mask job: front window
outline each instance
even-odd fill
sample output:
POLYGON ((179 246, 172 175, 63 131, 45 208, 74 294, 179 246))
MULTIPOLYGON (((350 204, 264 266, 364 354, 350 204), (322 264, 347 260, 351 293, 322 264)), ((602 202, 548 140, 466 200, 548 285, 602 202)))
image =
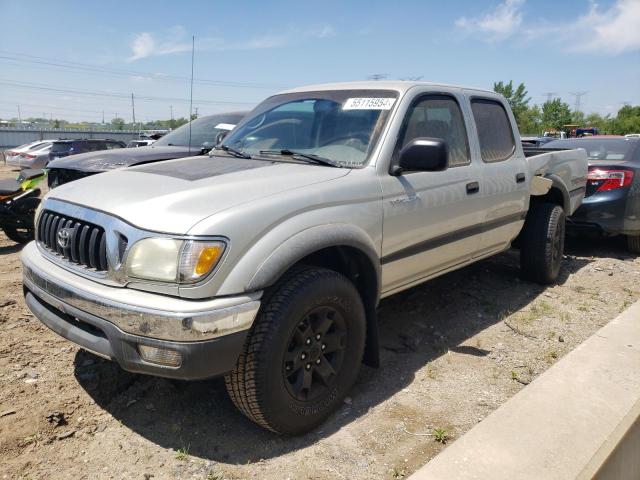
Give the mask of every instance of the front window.
POLYGON ((333 91, 303 92, 277 95, 266 100, 223 141, 224 145, 252 156, 262 156, 271 152, 288 151, 325 158, 343 167, 356 168, 366 164, 376 144, 380 134, 398 97, 398 92, 386 90, 335 90, 333 91))
POLYGON ((188 123, 169 133, 153 143, 153 146, 179 146, 210 149, 216 144, 219 135, 229 133, 242 118, 243 114, 220 114, 199 118, 191 122, 191 131, 188 123))

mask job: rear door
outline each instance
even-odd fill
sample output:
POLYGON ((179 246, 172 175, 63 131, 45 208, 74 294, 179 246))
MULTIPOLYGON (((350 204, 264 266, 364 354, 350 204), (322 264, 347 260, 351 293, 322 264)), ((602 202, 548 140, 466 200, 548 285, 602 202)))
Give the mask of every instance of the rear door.
POLYGON ((484 231, 480 248, 473 255, 478 257, 506 248, 522 228, 528 207, 529 189, 530 182, 528 165, 521 146, 516 140, 517 134, 517 127, 508 107, 499 97, 483 96, 471 96, 470 103, 481 159, 480 194, 478 200, 484 212, 483 227, 484 231))
POLYGON ((414 138, 431 137, 444 139, 449 148, 449 169, 437 172, 413 172, 394 177, 386 171, 379 172, 383 193, 384 222, 383 227, 382 260, 383 290, 390 293, 455 266, 469 261, 481 238, 482 211, 477 201, 479 176, 478 159, 472 157, 469 134, 464 118, 464 97, 456 91, 437 93, 427 93, 416 96, 408 108, 399 131, 391 162, 396 162, 401 148, 414 138))

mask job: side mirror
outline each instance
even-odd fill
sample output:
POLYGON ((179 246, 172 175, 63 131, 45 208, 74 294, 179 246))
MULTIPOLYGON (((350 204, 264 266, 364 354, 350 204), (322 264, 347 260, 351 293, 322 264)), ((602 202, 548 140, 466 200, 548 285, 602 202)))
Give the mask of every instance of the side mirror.
POLYGON ((414 139, 410 142, 400 151, 398 163, 392 167, 391 174, 396 176, 408 172, 431 171, 442 171, 448 169, 448 148, 445 141, 438 138, 421 137, 414 139))

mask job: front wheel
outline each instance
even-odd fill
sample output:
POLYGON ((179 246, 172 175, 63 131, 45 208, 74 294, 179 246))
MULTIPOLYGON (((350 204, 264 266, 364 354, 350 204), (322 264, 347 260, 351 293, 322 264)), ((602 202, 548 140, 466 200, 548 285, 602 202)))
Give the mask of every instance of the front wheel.
POLYGON ((542 284, 551 284, 557 279, 559 272, 564 251, 565 233, 565 214, 563 208, 557 205, 546 203, 538 203, 530 206, 520 238, 520 260, 522 276, 526 279, 542 284))
POLYGON ((279 434, 299 434, 313 429, 337 409, 356 379, 364 353, 366 326, 364 307, 355 286, 344 276, 334 271, 316 267, 305 267, 286 274, 273 288, 264 302, 251 330, 234 370, 225 377, 226 388, 233 402, 242 413, 257 424, 279 434))

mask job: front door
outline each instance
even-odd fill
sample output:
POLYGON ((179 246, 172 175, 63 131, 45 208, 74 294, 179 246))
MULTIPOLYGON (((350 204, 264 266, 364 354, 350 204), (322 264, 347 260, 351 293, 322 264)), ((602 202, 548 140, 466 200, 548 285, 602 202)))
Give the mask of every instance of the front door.
POLYGON ((414 172, 396 176, 384 173, 381 178, 384 215, 382 253, 383 294, 401 289, 413 283, 468 261, 479 247, 482 230, 483 212, 477 200, 479 196, 479 160, 472 157, 469 146, 470 142, 459 99, 453 94, 429 94, 417 97, 408 110, 400 131, 392 162, 396 162, 401 148, 415 138, 424 137, 441 138, 447 143, 449 151, 449 168, 444 171, 432 172, 414 172))

